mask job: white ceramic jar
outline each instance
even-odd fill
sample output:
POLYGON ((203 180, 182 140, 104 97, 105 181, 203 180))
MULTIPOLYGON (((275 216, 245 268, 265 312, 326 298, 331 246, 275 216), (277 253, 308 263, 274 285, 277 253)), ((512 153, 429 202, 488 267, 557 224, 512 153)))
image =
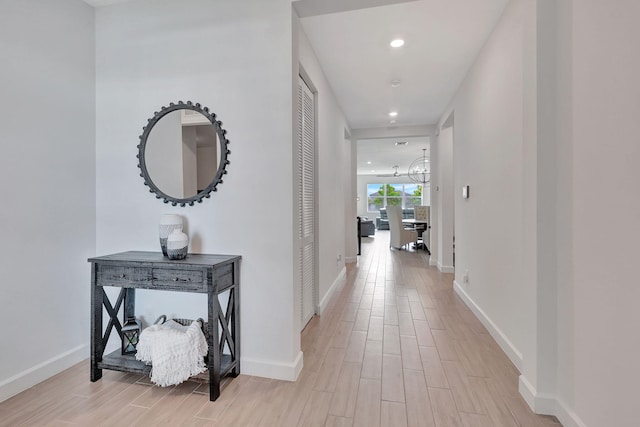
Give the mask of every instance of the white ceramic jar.
POLYGON ((164 255, 168 257, 167 248, 167 240, 170 234, 175 230, 182 231, 183 229, 183 221, 181 216, 176 214, 165 214, 161 216, 159 226, 159 236, 161 248, 164 255))
POLYGON ((180 230, 175 229, 167 238, 167 256, 172 260, 178 260, 186 258, 188 249, 188 245, 189 241, 188 236, 180 230))

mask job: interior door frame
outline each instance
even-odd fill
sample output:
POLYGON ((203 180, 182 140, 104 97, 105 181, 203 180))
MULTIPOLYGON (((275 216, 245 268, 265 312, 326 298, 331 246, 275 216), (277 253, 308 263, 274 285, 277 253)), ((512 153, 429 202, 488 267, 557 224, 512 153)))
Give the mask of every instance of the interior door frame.
POLYGON ((440 150, 439 159, 447 161, 448 170, 439 165, 439 174, 444 177, 442 174, 447 173, 449 180, 447 181, 439 182, 441 193, 440 192, 441 214, 439 220, 439 224, 441 234, 439 240, 440 250, 437 256, 438 260, 438 269, 443 272, 450 273, 455 273, 455 233, 456 187, 455 142, 455 111, 452 111, 442 125, 440 129, 438 142, 440 145, 440 138, 444 132, 450 133, 450 138, 445 142, 451 145, 448 151, 449 157, 445 160, 440 150), (445 224, 451 231, 451 240, 447 241, 445 233, 445 224), (445 197, 450 198, 450 204, 445 204, 445 197), (451 265, 446 264, 451 261, 451 265))

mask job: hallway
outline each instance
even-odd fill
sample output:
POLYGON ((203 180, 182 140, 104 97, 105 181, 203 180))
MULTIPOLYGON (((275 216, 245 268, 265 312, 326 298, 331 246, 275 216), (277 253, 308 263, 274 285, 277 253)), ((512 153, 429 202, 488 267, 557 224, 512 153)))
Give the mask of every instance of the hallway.
POLYGON ((146 378, 137 375, 106 371, 101 381, 90 383, 88 365, 86 361, 0 404, 0 426, 136 425, 141 426, 171 425, 176 426, 334 426, 392 427, 445 426, 559 426, 555 418, 534 415, 517 392, 518 372, 479 322, 452 290, 453 275, 440 273, 428 264, 427 252, 388 250, 389 232, 379 230, 374 238, 363 238, 362 254, 358 263, 348 267, 347 279, 339 286, 323 317, 314 317, 303 332, 304 369, 296 383, 272 380, 242 375, 229 383, 218 401, 209 403, 206 384, 190 381, 173 388, 152 387, 146 378))
POLYGON ((555 418, 534 415, 518 393, 518 372, 483 326, 453 291, 453 274, 441 274, 433 267, 428 267, 428 254, 422 251, 388 250, 389 232, 379 230, 374 238, 363 238, 362 256, 356 266, 349 268, 346 283, 322 318, 314 318, 303 334, 303 349, 305 353, 305 369, 302 376, 312 383, 316 401, 325 403, 328 409, 327 426, 511 426, 559 426, 555 418))

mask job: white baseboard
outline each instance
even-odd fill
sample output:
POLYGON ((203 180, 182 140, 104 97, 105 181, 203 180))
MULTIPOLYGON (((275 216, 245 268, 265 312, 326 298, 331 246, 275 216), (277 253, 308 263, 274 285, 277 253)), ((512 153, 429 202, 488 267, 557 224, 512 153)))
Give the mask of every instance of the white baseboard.
POLYGON ((524 375, 519 375, 519 384, 518 388, 521 395, 526 402, 533 411, 538 414, 551 415, 555 415, 557 411, 556 397, 550 394, 538 393, 531 383, 526 378, 524 375))
POLYGON ((518 390, 520 394, 523 398, 529 407, 535 412, 535 398, 536 392, 534 388, 524 376, 525 375, 520 375, 519 377, 518 390))
POLYGON ((554 395, 542 393, 537 393, 536 389, 531 384, 522 374, 519 378, 519 392, 533 411, 538 414, 555 415, 564 427, 586 427, 586 424, 573 412, 567 408, 566 404, 554 395))
POLYGON ((295 381, 303 368, 303 353, 300 351, 293 362, 289 363, 285 363, 273 361, 252 359, 241 357, 241 372, 242 374, 262 377, 288 381, 295 381))
POLYGON ((82 345, 77 347, 41 363, 0 382, 0 402, 5 400, 31 387, 84 360, 89 356, 89 350, 88 345, 82 345))
POLYGON ((343 267, 331 286, 322 299, 316 308, 316 314, 321 315, 325 311, 326 307, 329 302, 331 297, 340 283, 346 278, 346 267, 343 267))
POLYGON ((454 280, 454 290, 482 323, 506 354, 519 371, 522 372, 523 358, 522 354, 510 341, 507 337, 484 312, 470 297, 457 281, 454 280))
POLYGON ((563 401, 558 399, 556 402, 557 406, 557 410, 555 415, 564 427, 588 427, 574 412, 567 408, 567 405, 563 401))
POLYGON ((349 264, 352 263, 356 263, 357 261, 357 256, 355 257, 345 257, 345 263, 349 264))
POLYGON ((455 268, 452 266, 444 266, 439 262, 437 262, 437 267, 440 272, 447 273, 455 273, 455 268))
MULTIPOLYGON (((564 427, 587 427, 573 411, 568 408, 566 404, 555 395, 546 393, 539 393, 523 375, 519 376, 519 392, 527 403, 535 413, 542 414, 553 415, 557 417, 564 427)), ((519 371, 522 372, 522 355, 505 335, 470 297, 459 283, 454 280, 454 290, 487 329, 492 336, 514 364, 519 371)))
POLYGON ((432 266, 437 266, 438 262, 437 259, 435 259, 433 254, 432 254, 429 259, 429 265, 432 266))

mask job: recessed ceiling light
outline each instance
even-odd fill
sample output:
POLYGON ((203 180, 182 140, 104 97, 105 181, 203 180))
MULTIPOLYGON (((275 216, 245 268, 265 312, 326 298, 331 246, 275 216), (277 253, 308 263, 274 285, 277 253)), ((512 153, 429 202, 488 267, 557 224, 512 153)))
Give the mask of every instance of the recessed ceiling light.
POLYGON ((402 39, 395 39, 390 42, 390 46, 395 48, 402 47, 405 43, 406 42, 402 39))
POLYGON ((389 116, 391 117, 395 117, 399 114, 398 113, 397 111, 393 111, 389 113, 389 116))
POLYGON ((408 141, 399 141, 394 143, 396 144, 394 145, 399 146, 404 146, 408 145, 408 141))
POLYGON ((395 124, 396 122, 396 120, 390 120, 389 124, 390 123, 391 124, 395 124))
POLYGON ((400 86, 401 83, 400 80, 395 79, 390 82, 391 83, 391 87, 395 88, 400 86))
POLYGON ((367 161, 367 163, 369 166, 372 162, 371 161, 367 161))
POLYGON ((371 170, 372 173, 375 173, 375 170, 371 170))

